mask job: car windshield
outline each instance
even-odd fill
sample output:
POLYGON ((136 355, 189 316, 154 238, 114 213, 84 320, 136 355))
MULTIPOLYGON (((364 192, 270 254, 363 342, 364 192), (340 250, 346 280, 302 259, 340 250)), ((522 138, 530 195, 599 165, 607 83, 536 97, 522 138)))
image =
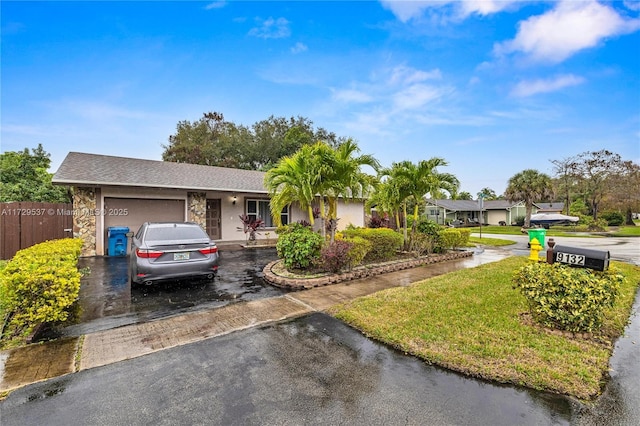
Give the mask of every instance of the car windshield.
POLYGON ((145 241, 161 241, 184 240, 196 240, 209 239, 202 229, 196 226, 167 226, 165 227, 150 227, 147 231, 145 237, 145 241))

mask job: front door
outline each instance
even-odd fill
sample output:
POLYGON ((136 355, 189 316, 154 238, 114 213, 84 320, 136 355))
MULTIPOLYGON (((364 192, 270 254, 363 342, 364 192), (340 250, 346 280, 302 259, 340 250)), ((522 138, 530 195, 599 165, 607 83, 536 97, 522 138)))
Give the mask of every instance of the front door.
POLYGON ((206 230, 209 236, 213 240, 219 240, 221 237, 221 199, 207 199, 206 212, 206 230))

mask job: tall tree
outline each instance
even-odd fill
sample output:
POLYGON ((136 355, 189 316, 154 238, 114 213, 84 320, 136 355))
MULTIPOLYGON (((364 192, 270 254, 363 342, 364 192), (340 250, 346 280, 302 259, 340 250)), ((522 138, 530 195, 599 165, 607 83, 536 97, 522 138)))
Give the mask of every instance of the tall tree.
POLYGON ((268 171, 265 176, 265 185, 271 197, 270 205, 272 216, 276 219, 276 223, 281 226, 280 213, 287 205, 297 202, 303 210, 307 211, 310 223, 314 225, 314 218, 312 205, 319 187, 318 177, 314 167, 314 154, 312 145, 305 145, 292 155, 282 158, 276 166, 268 171))
POLYGON ((223 114, 216 112, 207 112, 196 122, 182 121, 178 123, 175 134, 170 136, 168 145, 164 145, 163 160, 169 161, 257 170, 267 170, 274 166, 283 157, 292 154, 304 145, 312 144, 318 141, 323 141, 336 148, 344 140, 322 128, 314 129, 313 124, 309 119, 301 117, 289 118, 271 116, 248 127, 236 124, 225 120, 223 114))
POLYGON ((625 224, 629 226, 635 226, 633 219, 633 213, 640 211, 640 165, 631 161, 625 161, 623 165, 623 169, 621 173, 609 177, 607 183, 608 190, 603 198, 602 204, 604 208, 623 212, 625 219, 625 224))
POLYGON ((26 201, 39 202, 68 202, 70 198, 66 187, 52 185, 52 174, 48 172, 51 163, 49 155, 43 148, 41 143, 37 148, 30 150, 26 148, 22 151, 14 152, 10 151, 0 154, 0 202, 26 201))
POLYGON ((487 200, 494 200, 498 199, 498 198, 494 190, 490 188, 486 187, 482 189, 477 194, 478 198, 482 198, 486 201, 487 200))
MULTIPOLYGON (((374 178, 361 170, 365 166, 369 166, 376 172, 379 168, 379 163, 373 156, 366 154, 359 155, 360 149, 353 140, 349 139, 330 151, 324 148, 320 156, 322 163, 327 167, 321 181, 321 194, 327 199, 328 209, 328 216, 332 243, 334 240, 337 223, 337 210, 338 200, 342 199, 346 202, 353 199, 365 199, 374 187, 374 178)), ((327 144, 322 144, 327 148, 327 144)))
POLYGON ((410 239, 407 238, 407 227, 405 222, 403 225, 403 231, 405 238, 405 248, 410 248, 411 243, 414 239, 417 228, 417 224, 419 217, 419 208, 423 204, 425 195, 437 196, 442 190, 447 191, 450 195, 456 193, 459 186, 459 180, 452 174, 439 172, 437 168, 448 164, 444 159, 436 157, 427 160, 423 160, 415 164, 410 161, 405 161, 392 164, 391 168, 383 171, 383 174, 389 178, 397 188, 397 191, 402 200, 403 211, 406 223, 407 209, 407 203, 413 204, 413 221, 411 235, 410 239))
POLYGON ((577 155, 572 167, 578 180, 583 196, 589 207, 594 220, 596 220, 602 199, 609 190, 609 183, 610 179, 624 174, 626 166, 620 155, 604 149, 599 151, 593 152, 588 151, 577 155))
POLYGON ((319 202, 323 236, 326 230, 325 222, 328 221, 331 226, 331 238, 333 242, 337 217, 337 204, 339 199, 347 200, 365 197, 370 192, 372 185, 372 178, 361 170, 361 166, 379 167, 377 162, 371 155, 358 155, 359 149, 353 140, 347 140, 335 149, 323 141, 310 145, 305 145, 292 155, 281 159, 275 167, 268 171, 265 177, 265 185, 272 197, 271 207, 274 217, 279 217, 279 213, 284 206, 297 201, 308 213, 310 222, 313 223, 312 204, 315 200, 319 202))
POLYGON ((505 194, 506 199, 512 202, 524 201, 525 205, 525 220, 524 224, 525 228, 530 227, 530 221, 534 202, 543 201, 549 201, 553 196, 551 181, 550 177, 533 169, 527 169, 513 176, 509 179, 505 194))

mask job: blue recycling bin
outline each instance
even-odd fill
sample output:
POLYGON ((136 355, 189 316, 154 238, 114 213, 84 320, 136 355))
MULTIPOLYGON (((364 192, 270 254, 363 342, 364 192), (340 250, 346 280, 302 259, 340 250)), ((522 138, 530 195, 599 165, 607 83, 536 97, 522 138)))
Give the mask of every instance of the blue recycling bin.
POLYGON ((126 256, 127 252, 128 240, 127 233, 129 233, 129 227, 108 227, 108 256, 126 256))

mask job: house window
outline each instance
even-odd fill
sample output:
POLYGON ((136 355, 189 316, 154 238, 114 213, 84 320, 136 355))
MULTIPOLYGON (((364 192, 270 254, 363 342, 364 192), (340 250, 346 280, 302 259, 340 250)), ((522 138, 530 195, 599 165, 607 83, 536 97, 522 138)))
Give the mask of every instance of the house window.
MULTIPOLYGON (((265 227, 275 227, 276 225, 270 211, 270 200, 247 199, 246 202, 246 209, 247 215, 251 220, 255 220, 259 218, 263 220, 265 227)), ((287 206, 281 211, 281 221, 282 225, 287 225, 289 222, 289 207, 287 206)))
POLYGON ((431 209, 430 211, 430 215, 432 216, 436 216, 439 215, 439 210, 437 209, 431 209))

